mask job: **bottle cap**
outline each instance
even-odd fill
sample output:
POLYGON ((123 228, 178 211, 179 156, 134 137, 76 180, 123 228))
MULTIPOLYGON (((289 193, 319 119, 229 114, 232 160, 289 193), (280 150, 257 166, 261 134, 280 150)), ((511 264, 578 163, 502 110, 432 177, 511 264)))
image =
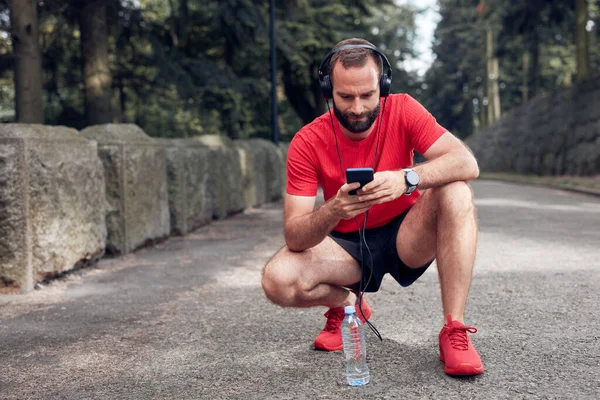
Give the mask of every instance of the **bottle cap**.
POLYGON ((344 309, 346 315, 351 314, 355 314, 355 306, 345 306, 344 309))

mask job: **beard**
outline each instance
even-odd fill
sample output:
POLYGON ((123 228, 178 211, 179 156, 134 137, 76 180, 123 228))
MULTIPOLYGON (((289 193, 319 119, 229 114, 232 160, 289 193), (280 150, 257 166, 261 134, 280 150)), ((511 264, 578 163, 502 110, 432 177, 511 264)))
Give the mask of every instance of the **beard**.
POLYGON ((352 133, 362 133, 369 129, 376 119, 380 111, 380 102, 378 102, 376 108, 370 111, 366 111, 358 115, 348 111, 342 113, 337 107, 334 100, 333 102, 334 114, 342 126, 352 133), (357 118, 362 118, 359 120, 355 119, 357 118))

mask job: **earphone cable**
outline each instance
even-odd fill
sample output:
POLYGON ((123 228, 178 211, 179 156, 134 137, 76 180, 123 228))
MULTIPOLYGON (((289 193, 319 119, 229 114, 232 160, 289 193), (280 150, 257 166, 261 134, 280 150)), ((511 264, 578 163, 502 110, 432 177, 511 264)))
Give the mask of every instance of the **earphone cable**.
POLYGON ((332 115, 330 107, 329 102, 327 99, 326 102, 328 110, 330 117, 330 119, 336 143, 336 147, 338 156, 341 175, 344 180, 345 180, 345 175, 343 171, 342 160, 341 153, 339 147, 337 136, 335 129, 332 115))
MULTIPOLYGON (((363 223, 362 236, 362 241, 365 245, 369 254, 369 258, 371 267, 369 270, 369 278, 364 286, 365 290, 369 287, 369 283, 371 283, 371 279, 373 276, 373 255, 367 243, 366 235, 367 219, 369 216, 369 210, 365 214, 365 219, 363 223)), ((383 340, 380 333, 374 325, 366 318, 364 313, 362 309, 362 299, 363 293, 362 289, 359 293, 359 298, 358 307, 366 323, 373 332, 379 339, 379 340, 383 340)), ((364 267, 361 270, 361 286, 362 284, 362 278, 364 267)), ((362 248, 362 242, 361 244, 361 250, 362 248)))
MULTIPOLYGON (((361 276, 359 284, 359 291, 357 295, 357 301, 359 310, 365 322, 377 337, 382 341, 382 337, 377 329, 365 316, 362 307, 363 290, 367 289, 373 275, 373 260, 371 251, 366 241, 365 234, 368 215, 368 209, 365 213, 365 217, 363 223, 363 230, 355 217, 354 217, 359 235, 361 272, 361 276), (365 268, 363 248, 363 242, 367 249, 370 259, 370 273, 367 282, 363 288, 364 278, 364 270, 365 268)), ((330 106, 328 101, 326 99, 326 102, 336 143, 336 148, 338 156, 341 175, 345 181, 345 176, 343 169, 342 159, 334 124, 330 106)), ((377 139, 374 157, 374 164, 373 169, 376 170, 376 160, 379 143, 380 130, 382 122, 382 118, 387 100, 385 96, 383 106, 377 131, 377 139)))
POLYGON ((373 168, 375 171, 376 167, 376 163, 378 151, 380 134, 380 131, 382 123, 382 119, 387 101, 387 97, 388 96, 384 97, 384 101, 382 109, 380 115, 379 122, 377 130, 377 134, 376 147, 374 157, 373 168))

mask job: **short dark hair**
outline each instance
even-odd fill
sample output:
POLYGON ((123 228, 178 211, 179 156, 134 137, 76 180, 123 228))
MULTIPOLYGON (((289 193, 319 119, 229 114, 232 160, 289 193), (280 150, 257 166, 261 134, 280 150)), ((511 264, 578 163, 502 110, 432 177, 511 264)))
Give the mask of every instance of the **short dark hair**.
MULTIPOLYGON (((357 67, 361 67, 365 65, 369 57, 373 59, 377 67, 379 77, 381 77, 383 72, 383 60, 378 54, 371 50, 363 48, 348 48, 335 53, 334 53, 330 59, 328 67, 328 72, 331 80, 333 83, 333 68, 338 61, 341 61, 343 68, 357 67)), ((373 44, 366 40, 358 38, 350 38, 337 43, 334 47, 334 49, 350 44, 360 44, 369 45, 375 47, 373 44)))

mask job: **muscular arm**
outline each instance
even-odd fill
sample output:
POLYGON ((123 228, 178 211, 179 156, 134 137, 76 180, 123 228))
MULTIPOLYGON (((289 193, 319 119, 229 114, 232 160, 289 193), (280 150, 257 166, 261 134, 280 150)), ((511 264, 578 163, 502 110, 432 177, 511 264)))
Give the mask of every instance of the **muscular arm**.
MULTIPOLYGON (((450 133, 446 132, 423 154, 429 160, 412 168, 419 174, 420 180, 418 188, 423 189, 441 186, 450 182, 472 180, 478 177, 479 169, 475 157, 464 144, 450 133)), ((394 200, 405 193, 406 187, 403 170, 396 171, 384 171, 376 173, 373 181, 364 187, 359 193, 358 200, 365 202, 369 201, 378 204, 394 200)))
POLYGON ((425 189, 440 186, 451 182, 472 180, 477 178, 479 174, 479 170, 477 162, 475 158, 468 148, 458 139, 447 131, 422 155, 429 160, 412 168, 419 174, 420 180, 419 189, 425 189))
POLYGON ((333 229, 341 219, 350 219, 372 207, 373 202, 362 202, 358 200, 358 196, 348 194, 348 192, 359 187, 360 183, 351 183, 342 185, 335 196, 315 210, 313 210, 315 204, 316 196, 298 196, 287 194, 285 198, 284 211, 284 227, 286 244, 291 251, 303 251, 320 243, 333 229))
POLYGON ((325 203, 313 211, 316 197, 296 196, 287 194, 285 198, 284 213, 284 227, 286 244, 291 251, 301 251, 317 245, 330 233, 340 220, 333 211, 331 205, 331 201, 325 203))

